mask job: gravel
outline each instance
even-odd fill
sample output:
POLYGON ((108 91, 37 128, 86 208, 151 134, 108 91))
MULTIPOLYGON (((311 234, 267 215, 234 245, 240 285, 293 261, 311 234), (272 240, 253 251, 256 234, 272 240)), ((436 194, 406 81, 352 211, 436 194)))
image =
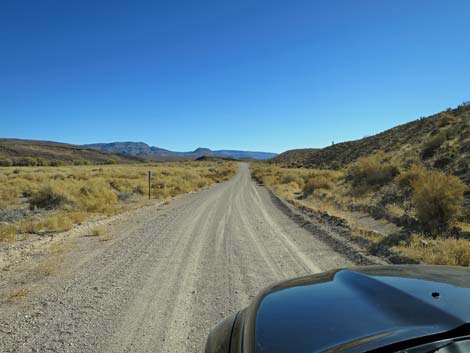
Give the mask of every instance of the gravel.
POLYGON ((74 270, 54 280, 45 281, 42 290, 21 304, 0 306, 0 352, 202 352, 209 329, 220 320, 246 306, 259 291, 271 283, 293 277, 354 265, 354 261, 334 250, 318 236, 300 227, 277 207, 266 190, 251 181, 247 165, 241 164, 238 174, 229 181, 214 186, 199 193, 178 198, 168 205, 137 210, 131 216, 116 220, 109 226, 114 239, 105 246, 94 246, 89 252, 70 250, 68 263, 76 263, 74 270))

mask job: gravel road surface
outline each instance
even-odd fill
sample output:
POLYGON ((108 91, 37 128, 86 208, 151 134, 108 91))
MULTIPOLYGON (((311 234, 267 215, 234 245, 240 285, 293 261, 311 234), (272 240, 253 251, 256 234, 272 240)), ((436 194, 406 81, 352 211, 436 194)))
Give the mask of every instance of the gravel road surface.
POLYGON ((234 178, 198 193, 183 196, 164 206, 147 207, 133 212, 132 216, 117 220, 109 226, 114 238, 104 246, 98 244, 88 251, 70 250, 69 262, 76 262, 76 268, 50 282, 36 297, 30 298, 22 305, 0 306, 0 352, 11 352, 202 352, 209 329, 220 320, 246 306, 255 295, 266 286, 280 280, 354 264, 310 233, 301 228, 274 205, 268 192, 251 181, 247 164, 241 164, 238 172, 234 178))

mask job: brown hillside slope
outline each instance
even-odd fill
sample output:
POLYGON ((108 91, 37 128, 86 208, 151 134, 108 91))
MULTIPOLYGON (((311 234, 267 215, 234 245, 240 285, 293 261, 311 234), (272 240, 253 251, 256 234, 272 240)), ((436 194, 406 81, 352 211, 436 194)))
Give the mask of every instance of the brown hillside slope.
POLYGON ((310 148, 306 148, 304 149, 295 149, 286 151, 271 159, 270 161, 277 163, 282 163, 289 164, 294 166, 301 165, 308 159, 312 157, 316 153, 322 149, 310 148))
POLYGON ((45 141, 26 140, 16 139, 0 139, 0 159, 6 159, 10 160, 14 163, 21 161, 26 157, 34 158, 39 164, 59 161, 68 164, 76 163, 85 161, 92 164, 108 163, 112 162, 121 163, 134 163, 144 161, 136 157, 104 152, 92 149, 83 148, 78 146, 68 144, 45 141))
POLYGON ((380 150, 400 158, 405 162, 420 159, 426 166, 440 169, 463 177, 470 167, 470 103, 465 103, 454 109, 449 109, 434 115, 404 124, 378 134, 359 140, 341 143, 318 150, 313 149, 307 150, 294 150, 285 152, 272 159, 271 162, 285 164, 291 167, 299 167, 333 169, 338 169, 356 160, 360 157, 369 155, 380 150))

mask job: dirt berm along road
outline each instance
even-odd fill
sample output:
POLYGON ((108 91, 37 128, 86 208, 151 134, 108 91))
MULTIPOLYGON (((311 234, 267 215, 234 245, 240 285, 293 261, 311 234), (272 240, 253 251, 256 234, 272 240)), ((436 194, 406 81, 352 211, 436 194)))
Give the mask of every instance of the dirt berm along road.
POLYGON ((251 180, 248 165, 241 164, 238 173, 230 180, 200 192, 181 197, 164 206, 147 207, 133 212, 131 217, 119 220, 109 226, 115 237, 105 249, 82 251, 78 257, 76 269, 59 280, 53 281, 36 297, 10 310, 4 305, 0 317, 0 352, 178 352, 202 352, 209 329, 220 320, 246 306, 257 293, 266 286, 280 280, 353 264, 286 216, 273 202, 268 191, 251 180))

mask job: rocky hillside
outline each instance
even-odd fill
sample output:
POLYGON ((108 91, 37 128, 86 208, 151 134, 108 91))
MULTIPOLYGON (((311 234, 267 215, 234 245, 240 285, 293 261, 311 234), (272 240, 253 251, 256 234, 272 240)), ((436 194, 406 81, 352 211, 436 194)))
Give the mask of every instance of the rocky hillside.
POLYGON ((271 160, 272 162, 277 163, 281 163, 290 165, 295 166, 300 166, 304 164, 306 160, 310 158, 317 152, 321 150, 317 148, 306 148, 304 149, 297 149, 289 150, 278 155, 271 160))
POLYGON ((378 134, 359 140, 341 143, 321 149, 292 150, 283 153, 272 159, 272 163, 280 163, 293 167, 300 167, 330 169, 339 169, 361 157, 370 155, 378 151, 383 151, 401 160, 405 163, 410 163, 420 160, 427 168, 436 168, 465 178, 470 172, 470 103, 467 102, 454 109, 449 109, 434 115, 404 124, 378 134))
POLYGON ((144 161, 137 157, 105 152, 74 145, 47 141, 26 140, 16 139, 0 139, 0 163, 5 166, 9 164, 20 165, 39 165, 62 164, 92 164, 115 163, 134 163, 144 161))
POLYGON ((177 152, 164 149, 158 147, 154 147, 142 142, 115 142, 111 143, 100 143, 84 145, 84 147, 97 149, 103 151, 126 154, 128 155, 154 159, 155 160, 190 159, 196 159, 203 156, 221 157, 225 158, 236 159, 251 158, 249 159, 265 160, 276 156, 276 153, 247 151, 229 150, 221 150, 213 151, 207 148, 197 148, 196 150, 188 152, 177 152))

